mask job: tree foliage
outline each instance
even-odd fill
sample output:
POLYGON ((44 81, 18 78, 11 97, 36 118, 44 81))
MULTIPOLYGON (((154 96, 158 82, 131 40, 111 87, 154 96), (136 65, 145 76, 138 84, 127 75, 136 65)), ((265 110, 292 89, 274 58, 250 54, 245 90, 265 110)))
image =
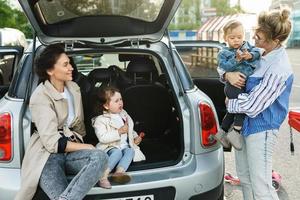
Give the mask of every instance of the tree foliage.
POLYGON ((211 7, 212 7, 216 8, 217 14, 217 16, 229 15, 239 13, 243 12, 242 11, 241 7, 238 5, 234 7, 230 7, 230 0, 211 0, 211 7))
POLYGON ((8 1, 6 0, 0 0, 0 28, 8 27, 10 28, 14 28, 18 29, 23 32, 26 36, 28 38, 32 37, 32 30, 30 25, 25 15, 22 11, 10 7, 8 1))
MULTIPOLYGON (((187 30, 198 29, 201 25, 201 10, 200 3, 201 5, 201 0, 183 0, 176 14, 176 20, 173 20, 169 27, 169 29, 187 30)), ((232 7, 230 7, 230 0, 211 0, 211 8, 216 8, 216 14, 217 16, 221 16, 239 13, 243 12, 240 6, 239 5, 232 7)))

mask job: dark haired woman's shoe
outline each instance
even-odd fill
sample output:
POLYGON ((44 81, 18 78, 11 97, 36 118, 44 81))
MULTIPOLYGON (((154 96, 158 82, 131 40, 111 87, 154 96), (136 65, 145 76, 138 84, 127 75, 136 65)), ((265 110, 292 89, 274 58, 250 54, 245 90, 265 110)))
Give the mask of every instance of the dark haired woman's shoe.
POLYGON ((131 179, 131 178, 128 174, 121 172, 116 172, 111 176, 111 180, 116 183, 123 184, 128 183, 131 179))

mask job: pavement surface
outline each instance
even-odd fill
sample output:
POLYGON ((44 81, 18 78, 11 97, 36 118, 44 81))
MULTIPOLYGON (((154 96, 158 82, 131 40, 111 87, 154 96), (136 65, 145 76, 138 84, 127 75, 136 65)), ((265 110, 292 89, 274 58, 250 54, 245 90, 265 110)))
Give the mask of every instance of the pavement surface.
MULTIPOLYGON (((293 129, 293 134, 295 149, 294 155, 291 155, 289 146, 290 142, 290 128, 288 124, 286 119, 279 131, 277 147, 276 147, 273 158, 273 169, 279 173, 282 177, 281 187, 278 192, 279 200, 300 200, 300 133, 294 130, 293 129)), ((292 65, 295 77, 290 100, 290 110, 300 109, 300 49, 287 49, 288 54, 292 65)), ((225 200, 243 200, 242 194, 240 186, 235 186, 225 183, 225 200)), ((225 172, 228 172, 236 176, 235 166, 234 151, 230 152, 225 152, 225 172)))

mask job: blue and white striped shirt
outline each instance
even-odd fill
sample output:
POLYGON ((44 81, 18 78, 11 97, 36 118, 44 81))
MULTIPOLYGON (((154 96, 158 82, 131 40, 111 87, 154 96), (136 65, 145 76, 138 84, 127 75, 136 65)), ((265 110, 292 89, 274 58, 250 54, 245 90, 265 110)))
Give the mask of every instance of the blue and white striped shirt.
POLYGON ((279 129, 287 114, 290 94, 293 80, 293 73, 286 51, 284 47, 280 47, 261 58, 258 68, 247 80, 246 85, 246 92, 239 95, 237 99, 230 99, 227 106, 228 112, 233 113, 244 113, 247 115, 244 121, 242 132, 246 137, 247 135, 271 129, 279 129))

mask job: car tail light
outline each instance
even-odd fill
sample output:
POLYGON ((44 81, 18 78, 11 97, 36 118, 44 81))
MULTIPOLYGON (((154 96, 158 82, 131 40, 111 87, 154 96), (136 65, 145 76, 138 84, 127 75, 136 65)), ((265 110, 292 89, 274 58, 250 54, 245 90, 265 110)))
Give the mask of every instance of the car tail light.
POLYGON ((202 131, 201 135, 202 137, 202 144, 206 147, 208 147, 215 144, 216 142, 212 137, 211 135, 214 134, 214 136, 217 132, 217 125, 214 113, 210 105, 207 104, 202 102, 199 105, 200 114, 202 131))
POLYGON ((12 153, 12 149, 11 130, 11 115, 8 113, 4 113, 0 114, 0 161, 8 161, 11 159, 12 153))

